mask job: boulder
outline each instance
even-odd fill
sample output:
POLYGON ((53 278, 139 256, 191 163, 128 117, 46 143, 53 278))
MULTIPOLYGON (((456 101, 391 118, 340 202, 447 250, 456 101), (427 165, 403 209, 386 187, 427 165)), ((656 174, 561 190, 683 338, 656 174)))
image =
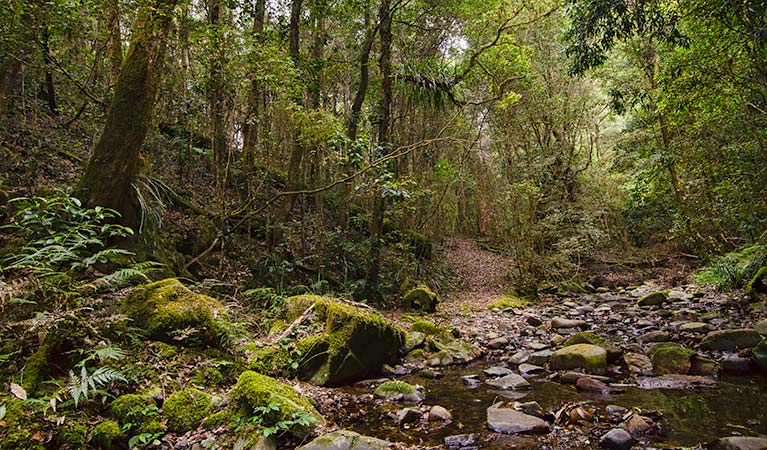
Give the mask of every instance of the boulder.
POLYGON ((619 346, 603 337, 591 332, 580 332, 571 336, 564 342, 564 346, 568 346, 578 344, 590 344, 599 346, 606 350, 607 354, 607 362, 614 362, 619 360, 622 355, 623 351, 619 346))
POLYGON ((494 432, 506 434, 524 434, 547 433, 549 430, 549 424, 545 421, 537 417, 509 408, 500 408, 494 405, 487 409, 487 420, 489 428, 494 432))
POLYGON ((605 371, 607 364, 607 354, 606 350, 598 346, 590 344, 577 344, 565 347, 555 352, 550 359, 550 367, 554 370, 559 370, 582 369, 589 372, 596 373, 600 373, 605 371))
POLYGON ((752 351, 752 357, 757 366, 763 370, 763 371, 767 371, 767 338, 762 340, 759 344, 754 347, 752 351))
POLYGON ((374 392, 375 397, 397 402, 401 401, 417 403, 423 400, 423 395, 413 386, 405 382, 404 381, 386 381, 377 387, 374 392))
POLYGON ((767 437, 756 437, 734 436, 719 439, 710 446, 711 450, 767 450, 767 437))
POLYGON ((486 384, 495 387, 505 390, 511 389, 514 390, 522 390, 533 389, 529 382, 519 375, 514 373, 511 373, 500 378, 492 379, 486 381, 486 384))
POLYGON ((728 329, 724 330, 714 331, 707 334, 700 344, 701 348, 708 350, 733 351, 747 348, 751 348, 757 345, 762 339, 759 333, 753 329, 728 329))
POLYGON ((152 339, 168 343, 179 344, 174 338, 174 332, 191 329, 196 332, 182 342, 191 345, 217 345, 220 325, 215 321, 224 315, 224 306, 213 298, 193 292, 176 279, 171 278, 136 287, 122 301, 122 309, 134 322, 137 326, 144 329, 152 339))
POLYGON ((606 433, 600 438, 599 445, 602 448, 620 450, 629 450, 637 441, 625 430, 621 428, 615 428, 606 433))
POLYGON ((767 336, 767 319, 763 319, 755 324, 754 328, 759 334, 763 336, 767 336))
POLYGON ((747 284, 745 290, 746 294, 754 298, 767 294, 767 266, 760 268, 757 272, 747 284))
POLYGON ((651 358, 653 370, 657 375, 674 374, 689 374, 692 364, 691 359, 697 354, 692 350, 688 349, 674 343, 660 343, 652 347, 648 353, 651 358))
POLYGON ((402 305, 407 310, 426 312, 435 312, 436 308, 440 301, 437 295, 432 290, 425 286, 421 285, 407 292, 402 299, 402 305))
POLYGON ((583 328, 587 328, 588 324, 586 321, 578 319, 569 319, 561 317, 554 317, 551 321, 551 328, 556 329, 583 328))
POLYGON ((391 448, 393 444, 390 442, 372 437, 364 436, 354 432, 346 430, 340 430, 323 435, 300 447, 296 450, 383 450, 391 448))
POLYGON ((250 417, 254 415, 257 409, 271 405, 280 404, 279 408, 269 411, 263 416, 262 425, 271 426, 281 421, 292 420, 298 415, 304 416, 307 420, 304 425, 296 423, 287 430, 292 434, 300 438, 306 437, 313 432, 315 428, 324 422, 323 418, 312 405, 310 401, 299 394, 290 386, 265 375, 250 371, 245 371, 240 376, 236 384, 229 393, 229 403, 244 417, 250 417))
POLYGON ((719 384, 716 379, 710 377, 678 374, 670 374, 656 377, 643 377, 637 378, 637 386, 642 389, 673 389, 682 390, 708 388, 716 388, 719 384))
POLYGON ((379 374, 383 365, 395 362, 405 342, 405 333, 372 310, 323 297, 313 296, 290 297, 287 301, 288 310, 301 311, 299 305, 303 305, 305 309, 313 306, 317 319, 325 325, 319 333, 307 337, 296 343, 296 349, 302 354, 297 371, 299 378, 324 386, 336 386, 352 383, 379 374))
POLYGON ((204 418, 208 415, 212 408, 211 396, 206 393, 194 388, 190 388, 173 394, 164 401, 162 412, 164 417, 167 418, 167 426, 169 431, 177 434, 182 435, 188 431, 196 429, 204 418))
POLYGON ((641 307, 652 306, 659 305, 665 303, 668 299, 668 291, 656 291, 643 296, 638 300, 637 305, 641 307))

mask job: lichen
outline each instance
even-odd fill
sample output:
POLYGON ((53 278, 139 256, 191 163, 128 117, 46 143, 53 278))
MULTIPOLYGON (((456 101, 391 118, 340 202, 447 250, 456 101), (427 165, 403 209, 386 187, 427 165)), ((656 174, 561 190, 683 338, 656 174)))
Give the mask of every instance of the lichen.
POLYGON ((167 398, 163 406, 162 415, 167 418, 167 425, 169 430, 175 433, 182 434, 197 427, 203 419, 212 409, 211 397, 206 393, 197 389, 191 388, 174 394, 167 398))
MULTIPOLYGON (((230 401, 235 405, 235 409, 246 419, 254 415, 258 408, 273 405, 280 405, 276 410, 270 411, 263 417, 262 424, 268 426, 281 421, 290 421, 299 413, 308 415, 314 419, 314 425, 318 425, 324 421, 322 417, 307 399, 298 394, 293 388, 270 377, 251 371, 245 371, 240 376, 237 383, 230 393, 230 401)), ((313 431, 314 427, 295 424, 288 430, 293 434, 299 437, 304 437, 313 431)))

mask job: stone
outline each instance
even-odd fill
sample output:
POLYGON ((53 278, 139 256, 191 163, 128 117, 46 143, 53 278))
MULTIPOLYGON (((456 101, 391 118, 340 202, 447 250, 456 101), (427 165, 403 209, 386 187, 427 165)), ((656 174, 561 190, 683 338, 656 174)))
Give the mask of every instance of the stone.
POLYGON ((420 421, 422 418, 422 413, 419 409, 413 408, 405 408, 396 412, 397 424, 403 424, 412 423, 420 421))
POLYGON ((495 366, 483 370, 484 374, 490 377, 501 377, 513 373, 512 370, 505 367, 495 366))
POLYGON ((637 441, 625 430, 621 428, 615 428, 600 437, 599 446, 602 448, 620 450, 629 450, 637 441))
POLYGON ((573 319, 569 319, 557 316, 551 320, 551 328, 554 329, 582 328, 588 328, 588 323, 583 320, 573 319))
POLYGON ((576 389, 581 391, 595 393, 605 395, 618 394, 624 392, 620 389, 611 387, 604 383, 600 381, 593 378, 587 377, 580 377, 576 382, 576 389))
POLYGON ((674 374, 689 374, 692 365, 691 360, 696 354, 693 350, 687 349, 675 343, 659 343, 652 347, 649 352, 653 366, 653 370, 657 375, 674 374))
POLYGON ((543 408, 540 405, 540 404, 534 401, 525 402, 524 403, 516 402, 513 403, 513 408, 526 414, 538 417, 543 418, 544 414, 543 408))
POLYGON ((652 421, 649 419, 636 413, 634 413, 620 425, 629 432, 632 436, 636 437, 641 436, 649 432, 652 428, 652 421))
POLYGON ((340 430, 323 435, 300 447, 296 450, 383 450, 391 448, 393 444, 390 442, 372 437, 364 436, 354 432, 346 430, 340 430))
POLYGON ((680 324, 677 330, 681 332, 692 333, 706 333, 711 330, 711 326, 704 322, 688 322, 680 324))
POLYGON ((505 390, 509 389, 516 390, 520 390, 533 389, 529 382, 519 375, 514 373, 511 373, 500 378, 492 379, 486 381, 486 384, 495 387, 505 390))
POLYGON ((402 381, 395 380, 393 381, 386 381, 377 387, 374 392, 375 397, 397 402, 410 402, 417 403, 423 400, 423 396, 414 386, 402 381))
POLYGON ((581 378, 586 377, 590 378, 606 383, 610 383, 610 378, 608 377, 591 374, 587 374, 579 372, 566 372, 559 377, 558 381, 565 384, 575 384, 581 378))
POLYGON ((529 315, 525 317, 526 323, 531 326, 536 327, 540 326, 543 322, 537 317, 529 315))
POLYGON ((644 354, 633 352, 628 353, 624 354, 624 359, 631 373, 637 375, 651 375, 653 372, 652 360, 644 354))
POLYGON ((760 335, 765 336, 767 336, 767 319, 763 319, 755 324, 754 327, 755 331, 757 331, 760 335))
POLYGON ((548 362, 551 357, 554 353, 553 351, 549 350, 543 350, 541 351, 535 352, 529 355, 526 362, 529 364, 541 366, 548 362))
POLYGON ((564 346, 568 346, 578 344, 593 344, 601 347, 607 351, 607 362, 614 362, 619 360, 622 355, 623 351, 619 346, 603 337, 591 332, 580 332, 571 336, 564 342, 564 346))
POLYGON ((718 439, 710 448, 713 450, 767 450, 767 437, 756 437, 734 436, 718 439))
POLYGON ((767 371, 767 339, 763 339, 758 345, 754 347, 752 353, 752 357, 757 366, 763 370, 763 371, 767 371))
POLYGON ((767 294, 767 266, 760 268, 757 272, 747 284, 745 288, 745 293, 754 299, 767 294))
POLYGON ((720 369, 719 365, 716 361, 706 358, 702 357, 699 355, 694 355, 691 360, 691 366, 689 371, 689 375, 717 376, 720 369))
POLYGON ((459 434, 445 437, 444 442, 446 447, 451 448, 460 448, 469 446, 473 445, 476 441, 476 435, 472 434, 459 434))
POLYGON ((726 330, 712 331, 706 335, 700 344, 701 348, 708 350, 733 351, 746 348, 750 348, 756 346, 762 339, 759 333, 753 329, 728 329, 726 330))
POLYGON ((641 343, 663 342, 667 342, 671 340, 671 336, 668 332, 657 330, 645 333, 637 337, 637 341, 641 343))
POLYGON ((420 347, 424 345, 426 337, 425 333, 415 331, 411 331, 406 334, 405 339, 403 350, 404 353, 408 353, 415 349, 420 347))
POLYGON ((564 343, 567 339, 566 337, 559 334, 555 334, 551 336, 550 341, 551 345, 554 346, 558 346, 564 343))
POLYGON ((430 408, 428 418, 429 421, 441 421, 446 422, 452 420, 452 416, 451 412, 447 409, 439 405, 435 405, 430 408))
POLYGON ((559 370, 582 369, 594 373, 601 373, 605 371, 607 364, 607 352, 602 348, 598 346, 590 344, 576 344, 560 349, 551 356, 550 363, 551 370, 559 370))
POLYGON ((537 417, 509 408, 501 408, 494 405, 487 409, 487 420, 489 428, 495 432, 505 434, 526 434, 547 433, 549 430, 549 424, 545 421, 537 417))
POLYGON ((488 348, 493 349, 500 349, 505 347, 509 344, 509 340, 507 338, 503 337, 499 337, 489 341, 486 345, 488 348))
POLYGON ((519 364, 527 362, 529 357, 530 357, 530 352, 524 351, 520 351, 515 353, 510 357, 509 362, 510 364, 519 365, 519 364))
POLYGON ((721 361, 723 370, 727 372, 733 373, 737 373, 742 374, 750 372, 752 367, 752 362, 750 358, 746 358, 735 355, 726 355, 721 361))
POLYGON ((407 292, 402 298, 402 305, 407 310, 426 312, 435 312, 440 300, 437 295, 432 290, 425 286, 421 285, 407 292))
POLYGON ((543 373, 545 370, 543 367, 526 363, 519 365, 518 369, 521 375, 525 376, 526 375, 534 375, 543 373))
POLYGON ((668 299, 668 291, 658 291, 656 292, 650 293, 641 297, 640 298, 637 303, 638 306, 642 307, 659 305, 665 303, 668 299))
POLYGON ((655 377, 643 377, 637 378, 637 386, 642 389, 673 389, 682 390, 691 389, 714 388, 718 387, 719 383, 716 379, 710 377, 689 375, 672 374, 655 377))

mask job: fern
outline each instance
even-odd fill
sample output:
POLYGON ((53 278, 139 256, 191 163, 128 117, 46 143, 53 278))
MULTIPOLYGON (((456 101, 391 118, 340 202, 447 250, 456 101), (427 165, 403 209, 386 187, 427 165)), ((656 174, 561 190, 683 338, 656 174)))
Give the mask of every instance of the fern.
POLYGON ((73 400, 76 409, 81 399, 88 399, 89 395, 96 392, 102 387, 107 385, 115 381, 127 381, 119 370, 108 367, 100 367, 89 374, 87 369, 83 364, 79 376, 72 371, 69 372, 70 381, 66 389, 73 400))

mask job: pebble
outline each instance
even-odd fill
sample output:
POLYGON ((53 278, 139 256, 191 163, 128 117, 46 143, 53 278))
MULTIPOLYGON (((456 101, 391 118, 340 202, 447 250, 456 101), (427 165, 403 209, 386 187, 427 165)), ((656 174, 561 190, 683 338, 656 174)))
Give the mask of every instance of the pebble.
POLYGON ((621 428, 615 428, 603 435, 600 439, 599 445, 603 448, 619 450, 629 450, 637 441, 625 430, 621 428))

